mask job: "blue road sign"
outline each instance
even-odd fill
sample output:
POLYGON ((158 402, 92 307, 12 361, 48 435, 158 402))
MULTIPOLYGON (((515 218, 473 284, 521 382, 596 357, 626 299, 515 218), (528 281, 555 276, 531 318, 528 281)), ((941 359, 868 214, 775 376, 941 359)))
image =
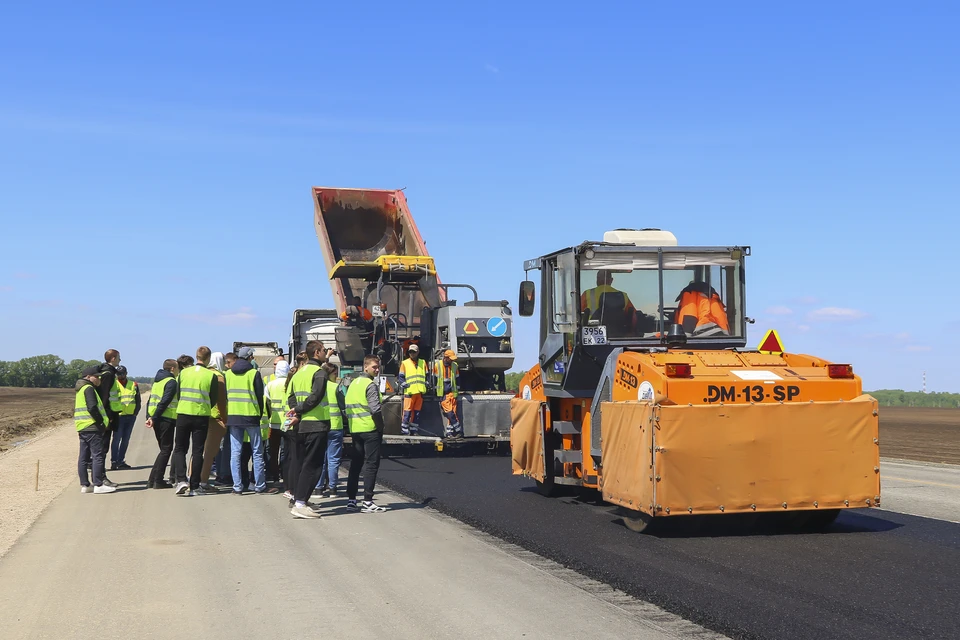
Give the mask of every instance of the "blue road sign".
POLYGON ((507 322, 502 318, 490 318, 487 322, 486 327, 491 336, 496 337, 501 337, 505 335, 507 328, 507 322))

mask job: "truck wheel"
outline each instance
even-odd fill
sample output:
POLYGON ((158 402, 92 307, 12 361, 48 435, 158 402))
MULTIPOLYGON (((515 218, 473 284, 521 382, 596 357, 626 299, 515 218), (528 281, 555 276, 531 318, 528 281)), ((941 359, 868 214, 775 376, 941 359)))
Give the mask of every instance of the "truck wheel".
POLYGON ((826 510, 812 512, 807 524, 806 528, 812 531, 820 531, 825 529, 832 525, 840 513, 841 509, 830 509, 826 510))
POLYGON ((644 532, 652 522, 653 518, 649 515, 642 512, 628 509, 621 507, 619 513, 626 527, 632 531, 639 533, 644 532))

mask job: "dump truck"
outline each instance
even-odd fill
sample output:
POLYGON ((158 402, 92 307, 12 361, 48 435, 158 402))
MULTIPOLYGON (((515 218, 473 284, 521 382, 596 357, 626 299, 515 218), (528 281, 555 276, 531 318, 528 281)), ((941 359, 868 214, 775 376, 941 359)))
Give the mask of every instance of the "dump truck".
MULTIPOLYGON (((506 390, 505 374, 513 365, 512 310, 506 300, 482 300, 472 284, 442 283, 433 260, 415 223, 402 190, 353 189, 313 187, 315 229, 326 265, 340 326, 333 327, 336 353, 341 370, 341 389, 360 373, 365 355, 378 355, 381 360, 381 389, 386 393, 384 443, 443 446, 445 422, 435 388, 428 389, 420 417, 418 437, 401 434, 402 394, 397 388, 398 371, 410 344, 417 343, 429 370, 447 349, 456 352, 460 375, 458 414, 464 432, 463 445, 485 444, 490 451, 506 445, 509 439, 510 401, 514 395, 506 390), (466 295, 460 305, 454 296, 466 295)), ((325 317, 324 331, 329 331, 332 323, 325 317)), ((437 382, 429 376, 432 388, 437 382)))
POLYGON ((520 284, 519 315, 530 318, 535 312, 537 283, 529 279, 530 272, 540 270, 540 361, 521 377, 519 394, 511 403, 511 472, 534 479, 541 494, 552 495, 565 486, 593 490, 618 509, 626 527, 642 532, 654 522, 705 514, 788 514, 778 519, 797 527, 827 527, 843 509, 880 506, 878 402, 864 393, 852 366, 777 348, 747 349, 745 259, 752 253, 749 246, 681 247, 671 232, 654 229, 606 231, 602 241, 588 241, 523 262, 527 278, 520 284))

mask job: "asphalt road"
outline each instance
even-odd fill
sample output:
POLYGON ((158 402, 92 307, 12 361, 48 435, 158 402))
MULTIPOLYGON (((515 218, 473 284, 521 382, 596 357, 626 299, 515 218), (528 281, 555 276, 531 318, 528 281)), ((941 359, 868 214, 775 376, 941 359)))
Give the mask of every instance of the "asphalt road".
POLYGON ((311 638, 318 637, 475 640, 576 637, 661 639, 683 637, 710 638, 716 637, 672 615, 599 586, 559 566, 510 548, 448 517, 385 491, 377 499, 392 510, 376 514, 347 513, 344 498, 326 501, 322 520, 296 520, 290 515, 286 500, 279 496, 231 495, 176 497, 171 490, 148 490, 143 488, 158 445, 140 421, 127 459, 136 469, 108 473, 122 487, 113 495, 80 494, 76 478, 0 561, 0 636, 5 640, 24 638, 145 638, 198 637, 235 638, 311 638))
MULTIPOLYGON (((579 497, 545 498, 535 492, 532 481, 510 475, 510 458, 479 456, 471 458, 397 458, 383 461, 381 479, 398 491, 488 532, 730 637, 775 639, 896 638, 959 638, 960 628, 960 524, 880 510, 845 511, 827 532, 800 534, 769 530, 753 533, 715 520, 703 522, 699 531, 675 527, 656 534, 635 534, 623 526, 610 506, 579 497)), ((912 504, 910 498, 884 479, 883 504, 889 510, 891 503, 912 504)), ((960 490, 941 498, 950 509, 960 504, 960 490)), ((899 468, 881 473, 905 477, 915 471, 899 468)), ((927 514, 943 514, 936 505, 926 504, 927 514)))

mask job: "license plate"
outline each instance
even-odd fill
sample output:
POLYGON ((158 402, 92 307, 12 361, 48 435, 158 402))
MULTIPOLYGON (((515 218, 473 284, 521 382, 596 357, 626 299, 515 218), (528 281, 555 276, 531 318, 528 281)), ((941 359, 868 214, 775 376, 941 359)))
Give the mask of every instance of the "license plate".
POLYGON ((582 327, 582 344, 586 346, 603 345, 607 344, 606 331, 606 326, 601 326, 597 327, 582 327))

